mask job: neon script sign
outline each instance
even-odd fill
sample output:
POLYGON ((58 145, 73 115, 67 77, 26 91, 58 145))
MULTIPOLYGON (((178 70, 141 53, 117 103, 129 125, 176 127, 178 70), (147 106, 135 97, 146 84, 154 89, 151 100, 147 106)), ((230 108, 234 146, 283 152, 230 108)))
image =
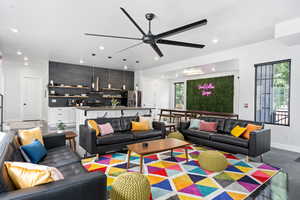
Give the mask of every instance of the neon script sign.
POLYGON ((216 87, 211 83, 206 83, 202 85, 198 85, 198 90, 200 90, 202 96, 211 96, 214 88, 216 87))

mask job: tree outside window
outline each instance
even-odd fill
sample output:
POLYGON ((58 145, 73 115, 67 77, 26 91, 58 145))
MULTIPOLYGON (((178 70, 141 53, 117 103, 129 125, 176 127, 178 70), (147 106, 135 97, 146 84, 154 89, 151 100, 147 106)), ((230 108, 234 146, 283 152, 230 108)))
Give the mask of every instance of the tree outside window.
POLYGON ((174 105, 176 109, 184 109, 184 83, 182 82, 177 82, 179 83, 174 83, 175 89, 175 100, 174 98, 175 105, 174 105))

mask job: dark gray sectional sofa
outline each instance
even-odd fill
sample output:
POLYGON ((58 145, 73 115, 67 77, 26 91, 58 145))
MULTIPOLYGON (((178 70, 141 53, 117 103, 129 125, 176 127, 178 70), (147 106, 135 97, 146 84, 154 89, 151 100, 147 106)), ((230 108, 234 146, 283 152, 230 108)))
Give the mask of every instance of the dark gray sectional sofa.
POLYGON ((80 125, 80 132, 79 143, 81 147, 85 149, 88 153, 93 154, 104 154, 110 151, 116 151, 124 149, 126 145, 146 141, 165 138, 166 131, 163 123, 159 122, 152 122, 153 129, 148 131, 144 131, 132 132, 131 129, 131 121, 137 121, 139 120, 138 116, 128 116, 130 117, 110 118, 101 118, 93 119, 99 124, 110 123, 114 129, 114 133, 109 135, 101 136, 96 136, 95 130, 88 127, 87 123, 88 119, 86 120, 85 125, 80 125))
POLYGON ((107 199, 107 182, 106 175, 99 172, 93 172, 91 173, 87 172, 81 164, 81 159, 77 154, 73 152, 66 146, 65 135, 56 133, 54 134, 43 136, 45 146, 48 152, 46 157, 38 164, 55 167, 64 175, 64 179, 46 184, 24 189, 16 189, 8 176, 4 161, 10 161, 25 162, 18 147, 18 143, 15 141, 14 134, 0 132, 0 200, 48 200, 65 199, 80 200, 85 199, 94 200, 107 199))
POLYGON ((193 129, 189 129, 190 122, 181 122, 179 128, 180 132, 184 135, 186 140, 196 144, 212 147, 216 149, 228 152, 234 153, 238 153, 250 156, 251 157, 256 157, 261 155, 266 152, 270 151, 271 135, 270 129, 262 129, 257 131, 251 132, 249 140, 242 138, 238 138, 231 135, 230 132, 237 124, 242 127, 246 127, 249 123, 265 127, 264 124, 260 122, 241 120, 228 119, 212 117, 202 117, 199 119, 211 122, 217 122, 217 132, 211 132, 201 131, 193 129))

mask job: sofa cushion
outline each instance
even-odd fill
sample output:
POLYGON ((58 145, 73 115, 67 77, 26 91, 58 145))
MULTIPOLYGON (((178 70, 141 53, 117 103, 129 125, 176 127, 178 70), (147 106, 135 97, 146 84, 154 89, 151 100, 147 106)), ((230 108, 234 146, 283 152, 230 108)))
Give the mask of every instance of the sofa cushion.
POLYGON ((246 127, 248 123, 249 125, 250 123, 255 125, 262 126, 263 126, 263 123, 261 122, 257 122, 242 120, 227 119, 225 122, 224 132, 227 134, 230 134, 231 130, 236 126, 239 125, 241 127, 246 127))
POLYGON ((184 133, 189 135, 192 136, 201 138, 209 140, 211 135, 214 135, 214 133, 203 131, 192 129, 186 129, 184 132, 184 133))
POLYGON ((71 177, 77 176, 78 175, 87 173, 87 172, 82 166, 80 162, 76 162, 74 163, 73 163, 56 168, 63 174, 63 175, 65 179, 71 177))
POLYGON ((131 129, 131 122, 134 121, 138 121, 138 116, 128 116, 126 117, 122 117, 121 120, 121 126, 123 131, 130 131, 131 129))
POLYGON ((134 139, 133 134, 125 132, 117 132, 115 133, 103 136, 97 137, 96 145, 106 145, 115 144, 119 143, 126 142, 130 141, 134 139))
POLYGON ((248 148, 248 140, 241 138, 237 138, 233 136, 229 135, 219 134, 213 134, 215 135, 211 135, 211 140, 214 141, 228 144, 242 147, 248 148))
POLYGON ((121 126, 121 119, 119 118, 97 118, 95 121, 99 124, 103 124, 110 123, 115 133, 116 132, 121 131, 123 130, 121 126))
POLYGON ((58 168, 72 163, 79 162, 80 160, 79 156, 74 152, 70 150, 70 148, 69 148, 65 146, 61 147, 53 148, 49 150, 48 149, 47 155, 39 164, 58 168))
POLYGON ((162 132, 159 130, 150 130, 146 131, 137 131, 133 132, 134 138, 137 139, 144 139, 149 138, 162 136, 162 132))
POLYGON ((222 132, 224 131, 225 119, 223 118, 207 117, 201 117, 200 119, 205 121, 208 122, 217 122, 217 130, 218 132, 222 132))

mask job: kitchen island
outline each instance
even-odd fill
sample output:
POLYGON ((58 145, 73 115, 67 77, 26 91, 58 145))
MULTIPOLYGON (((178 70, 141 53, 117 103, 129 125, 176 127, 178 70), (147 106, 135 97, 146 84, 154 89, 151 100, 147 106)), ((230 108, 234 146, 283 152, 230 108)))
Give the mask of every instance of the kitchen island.
POLYGON ((111 118, 111 117, 132 116, 139 115, 137 116, 146 115, 152 115, 152 110, 155 108, 143 107, 129 107, 121 106, 111 107, 113 106, 93 107, 85 106, 83 107, 77 107, 76 110, 76 129, 78 133, 79 131, 79 126, 83 124, 84 124, 86 119, 93 119, 103 117, 111 118))

